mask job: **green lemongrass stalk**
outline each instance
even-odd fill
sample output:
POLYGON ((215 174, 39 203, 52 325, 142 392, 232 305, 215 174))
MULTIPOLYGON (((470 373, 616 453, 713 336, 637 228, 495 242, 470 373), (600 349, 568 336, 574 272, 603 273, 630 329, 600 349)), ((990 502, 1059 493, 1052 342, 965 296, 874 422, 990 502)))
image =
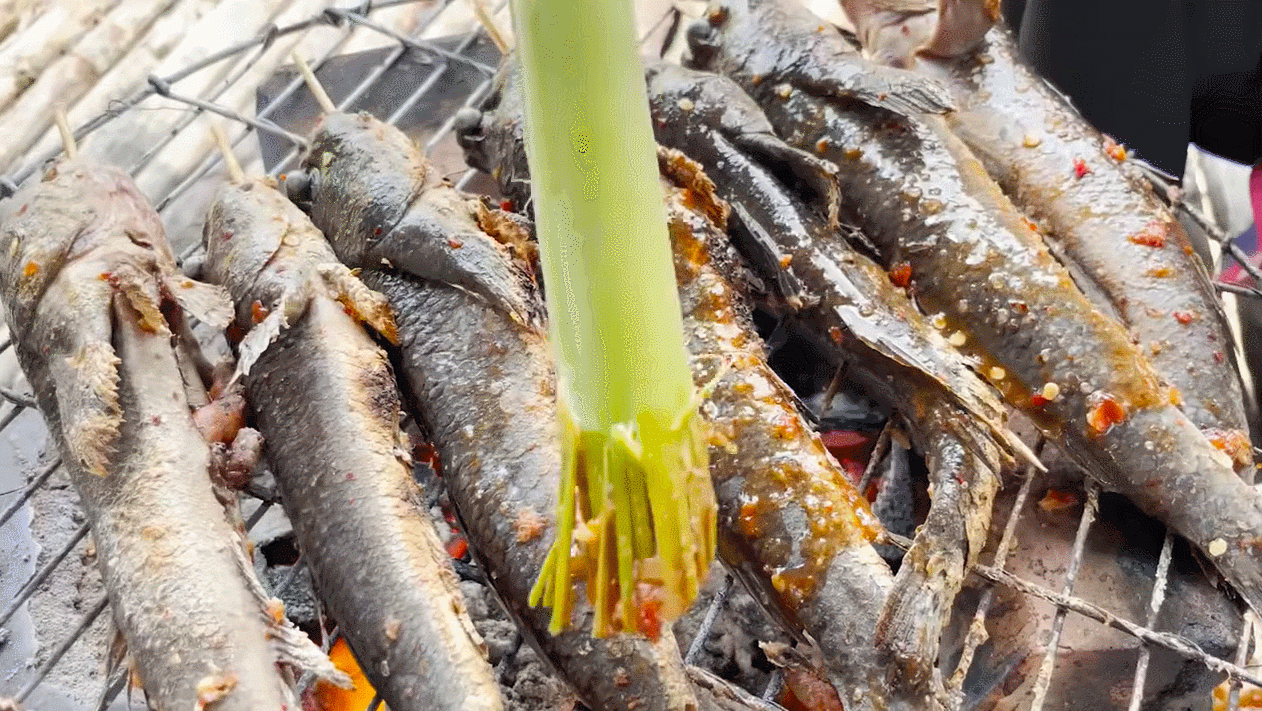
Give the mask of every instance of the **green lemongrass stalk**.
POLYGON ((532 593, 531 604, 551 607, 553 633, 568 627, 577 581, 583 581, 595 611, 594 636, 604 636, 620 630, 656 635, 658 626, 680 615, 696 595, 715 549, 715 503, 707 468, 706 427, 696 413, 697 398, 686 359, 680 310, 642 67, 636 51, 632 0, 512 0, 525 92, 525 137, 557 375, 563 451, 563 475, 557 515, 557 538, 532 593))

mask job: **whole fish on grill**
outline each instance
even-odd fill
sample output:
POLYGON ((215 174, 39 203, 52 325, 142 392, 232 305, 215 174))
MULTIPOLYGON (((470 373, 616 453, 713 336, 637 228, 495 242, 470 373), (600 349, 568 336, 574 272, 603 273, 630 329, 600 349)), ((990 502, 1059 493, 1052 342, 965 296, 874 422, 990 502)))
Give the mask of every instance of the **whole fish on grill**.
POLYGON ((1000 391, 1106 488, 1123 494, 1194 543, 1255 609, 1262 609, 1262 495, 1235 476, 1228 456, 1214 446, 1178 408, 1179 393, 1164 385, 1123 326, 1098 311, 1074 284, 1068 272, 1050 255, 1037 229, 1023 218, 970 152, 938 116, 904 116, 853 99, 837 100, 844 86, 822 91, 817 83, 793 83, 823 41, 836 47, 827 76, 905 72, 867 64, 845 38, 790 3, 750 0, 748 9, 725 4, 688 31, 694 63, 730 75, 757 100, 787 142, 835 161, 839 180, 859 225, 891 261, 907 260, 916 296, 1000 391))
POLYGON ((1021 59, 1010 30, 1000 25, 991 30, 978 48, 954 59, 923 57, 913 63, 917 71, 950 87, 959 109, 945 117, 948 125, 978 157, 1012 200, 1041 226, 1082 290, 1102 309, 1119 317, 1130 329, 1158 373, 1181 392, 1183 412, 1219 446, 1231 455, 1240 474, 1252 482, 1254 471, 1241 382, 1231 333, 1206 269, 1180 223, 1144 179, 1125 170, 1126 150, 1094 128, 1055 90, 1021 59))
POLYGON ((364 268, 362 280, 387 298, 396 314, 405 377, 442 462, 443 478, 471 547, 488 580, 529 641, 591 708, 683 711, 696 704, 672 635, 666 630, 655 643, 641 637, 590 638, 590 618, 580 613, 574 630, 555 635, 548 634, 549 611, 529 605, 529 594, 551 546, 561 466, 553 365, 541 321, 543 306, 527 262, 532 246, 517 219, 458 192, 437 177, 417 149, 398 129, 367 115, 326 114, 303 161, 309 175, 312 222, 326 234, 338 257, 351 268, 364 268), (436 253, 447 253, 449 261, 434 260, 436 253))
POLYGON ((159 218, 124 172, 80 157, 63 159, 0 205, 0 236, 5 246, 0 268, 0 285, 17 355, 79 494, 96 542, 98 559, 113 613, 150 706, 166 709, 214 708, 244 710, 296 708, 297 698, 278 662, 305 666, 338 683, 350 683, 301 632, 275 611, 249 562, 234 495, 217 500, 209 445, 195 424, 190 406, 206 398, 190 354, 197 345, 182 338, 188 315, 221 327, 231 318, 231 304, 222 290, 187 279, 178 271, 159 218))
POLYGON ((795 635, 809 637, 825 652, 834 685, 849 708, 915 707, 918 697, 888 683, 872 641, 882 606, 892 584, 892 575, 871 544, 882 529, 862 498, 797 410, 792 392, 767 365, 762 341, 754 331, 744 299, 724 276, 735 269, 735 259, 724 229, 726 207, 713 196, 713 185, 696 164, 678 152, 666 152, 661 160, 674 181, 666 186, 669 228, 691 362, 697 387, 710 390, 700 408, 720 441, 711 447, 711 471, 719 507, 719 556, 753 594, 795 635))
POLYGON ((389 359, 365 329, 370 328, 390 340, 398 339, 393 318, 385 298, 367 289, 340 261, 311 221, 266 179, 239 178, 219 188, 202 234, 207 253, 203 274, 212 282, 226 287, 237 305, 236 324, 243 333, 239 369, 257 421, 267 441, 267 453, 303 557, 311 569, 320 596, 374 687, 390 709, 500 710, 504 705, 483 644, 467 613, 450 560, 429 519, 423 497, 412 476, 405 435, 399 430, 400 403, 389 359))
MULTIPOLYGON (((1004 446, 1031 461, 1038 461, 1003 423, 1002 404, 897 286, 898 272, 890 273, 848 246, 838 231, 809 209, 769 166, 790 174, 783 162, 809 163, 775 137, 771 126, 753 100, 728 78, 661 64, 648 70, 650 99, 658 139, 696 157, 715 180, 718 192, 731 203, 744 233, 772 245, 766 251, 778 256, 768 268, 793 274, 820 303, 797 315, 828 349, 845 360, 853 378, 868 381, 869 389, 905 415, 917 446, 929 459, 934 492, 932 507, 921 533, 900 568, 876 638, 878 646, 901 664, 899 683, 931 684, 938 639, 968 567, 980 552, 990 520, 990 503, 999 483, 1000 454, 1004 446), (745 149, 748 134, 782 146, 777 152, 745 149)), ((898 497, 897 487, 884 489, 878 505, 898 497)))

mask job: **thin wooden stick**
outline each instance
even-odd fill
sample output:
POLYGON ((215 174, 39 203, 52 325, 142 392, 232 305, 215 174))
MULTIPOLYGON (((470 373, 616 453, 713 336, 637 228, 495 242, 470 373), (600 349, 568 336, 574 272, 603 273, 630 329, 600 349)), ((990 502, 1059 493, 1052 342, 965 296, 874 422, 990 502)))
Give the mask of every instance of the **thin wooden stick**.
POLYGON ((245 182, 245 177, 240 164, 233 153, 231 148, 223 132, 217 124, 212 124, 210 128, 215 141, 222 155, 230 177, 231 182, 235 184, 241 184, 245 182))
POLYGON ((322 110, 327 114, 337 112, 337 108, 300 53, 296 49, 291 55, 306 83, 322 110))
POLYGON ((486 31, 488 35, 499 51, 503 55, 507 55, 511 49, 488 12, 484 4, 483 0, 469 0, 475 15, 486 31))
POLYGON ((64 106, 57 106, 54 117, 57 126, 60 133, 66 155, 69 159, 75 159, 78 155, 78 150, 73 131, 69 123, 64 106))

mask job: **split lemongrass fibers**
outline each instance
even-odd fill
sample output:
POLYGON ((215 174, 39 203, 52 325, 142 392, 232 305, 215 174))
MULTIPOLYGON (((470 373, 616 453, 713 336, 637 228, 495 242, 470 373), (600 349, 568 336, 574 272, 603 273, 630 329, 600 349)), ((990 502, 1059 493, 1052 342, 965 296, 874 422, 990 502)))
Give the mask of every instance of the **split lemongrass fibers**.
POLYGON ((525 94, 525 135, 553 348, 556 355, 563 459, 556 540, 532 592, 531 604, 551 607, 553 633, 569 626, 577 583, 583 582, 595 613, 593 636, 623 631, 656 637, 660 625, 678 617, 695 597, 715 550, 715 500, 708 474, 707 431, 696 410, 697 397, 689 371, 642 66, 636 52, 632 0, 512 0, 525 94))

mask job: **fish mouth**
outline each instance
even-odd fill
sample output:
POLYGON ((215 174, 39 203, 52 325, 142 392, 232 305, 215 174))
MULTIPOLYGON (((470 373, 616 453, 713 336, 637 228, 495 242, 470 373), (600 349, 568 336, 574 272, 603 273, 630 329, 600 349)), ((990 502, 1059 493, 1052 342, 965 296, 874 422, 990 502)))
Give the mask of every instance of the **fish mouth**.
POLYGON ((722 23, 726 18, 726 10, 718 9, 708 14, 707 18, 693 22, 686 31, 686 39, 690 54, 688 65, 694 68, 700 68, 708 66, 719 51, 720 45, 720 32, 715 23, 722 23))
POLYGON ((485 115, 483 111, 470 107, 463 107, 453 117, 453 128, 457 142, 463 151, 466 163, 475 168, 490 175, 493 167, 484 148, 485 138, 485 132, 483 126, 485 115))

